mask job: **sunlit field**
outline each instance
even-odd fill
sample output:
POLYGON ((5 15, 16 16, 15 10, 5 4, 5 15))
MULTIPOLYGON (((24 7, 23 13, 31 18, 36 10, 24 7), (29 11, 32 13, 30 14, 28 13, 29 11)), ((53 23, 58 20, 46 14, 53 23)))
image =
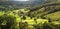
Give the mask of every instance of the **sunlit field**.
MULTIPOLYGON (((10 0, 11 2, 7 3, 7 0, 5 5, 5 2, 3 4, 2 1, 0 2, 1 5, 0 5, 0 29, 60 29, 60 1, 59 0, 58 1, 57 0, 51 0, 51 1, 50 0, 41 0, 42 2, 39 2, 40 0, 38 0, 38 3, 37 0, 35 1, 35 0, 32 0, 32 1, 31 0, 13 0, 13 1, 12 0, 10 0), (17 1, 17 2, 14 2, 14 1, 17 1), (14 2, 14 3, 11 3, 11 2, 14 2), (25 4, 24 2, 26 2, 25 4), (36 2, 36 4, 34 4, 36 2), (44 2, 43 4, 42 2, 44 2), (7 6, 6 4, 8 4, 7 6), (20 2, 21 2, 21 5, 20 2), (20 2, 19 1, 20 1, 20 2), (28 2, 29 2, 29 3, 28 2), (34 3, 33 2, 34 2, 34 3), (22 3, 23 3, 23 4, 22 3), (32 3, 32 4, 31 4, 32 3), (41 3, 42 3, 42 4, 41 3), (3 5, 4 4, 4 5, 3 5)), ((4 1, 4 0, 3 0, 4 1)))
MULTIPOLYGON (((20 22, 21 20, 21 18, 18 14, 18 13, 20 10, 19 8, 19 10, 7 11, 9 12, 2 11, 4 12, 0 11, 0 16, 1 16, 7 13, 7 15, 11 15, 15 17, 16 17, 16 22, 20 22), (14 12, 16 13, 13 13, 14 12)), ((35 22, 34 23, 34 18, 31 19, 30 17, 26 16, 26 20, 22 20, 22 22, 28 22, 30 24, 34 24, 35 22)), ((49 21, 44 19, 39 19, 38 17, 37 22, 39 23, 43 22, 42 23, 46 21, 47 22, 49 21)), ((21 8, 21 10, 22 10, 22 9, 21 8)), ((23 12, 24 12, 24 11, 23 10, 23 12)))
MULTIPOLYGON (((22 22, 27 22, 29 26, 30 27, 33 28, 33 26, 31 25, 36 24, 36 25, 41 23, 41 24, 44 24, 46 22, 48 23, 48 20, 47 19, 37 18, 37 20, 34 20, 35 18, 33 18, 31 19, 30 17, 26 16, 26 19, 25 20, 20 18, 22 18, 22 16, 20 16, 18 14, 19 11, 23 11, 25 13, 29 12, 29 11, 26 11, 24 9, 14 10, 12 11, 5 12, 5 11, 0 11, 0 16, 4 15, 4 14, 10 15, 16 17, 16 22, 17 24, 16 24, 17 26, 16 27, 17 27, 17 29, 19 29, 19 22, 23 21, 22 22), (35 22, 35 21, 37 21, 35 22), (37 23, 36 23, 37 22, 37 23)), ((60 24, 60 22, 57 21, 51 22, 55 24, 60 24)), ((52 13, 56 16, 57 15, 59 16, 60 13, 59 12, 56 12, 57 14, 52 13)), ((52 14, 47 15, 47 18, 51 16, 54 17, 52 14)), ((58 17, 57 18, 58 18, 58 17)))

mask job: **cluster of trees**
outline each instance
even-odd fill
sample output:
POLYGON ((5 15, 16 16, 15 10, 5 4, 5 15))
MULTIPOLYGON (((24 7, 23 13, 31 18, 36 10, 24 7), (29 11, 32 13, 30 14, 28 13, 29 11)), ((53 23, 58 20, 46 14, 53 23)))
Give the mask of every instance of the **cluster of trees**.
MULTIPOLYGON (((21 22, 23 21, 19 22, 19 28, 18 29, 58 29, 60 28, 60 24, 55 24, 50 21, 50 18, 48 22, 44 22, 43 24, 41 23, 37 23, 37 20, 36 22, 37 19, 34 19, 35 23, 36 24, 30 25, 29 26, 28 22, 21 22), (32 26, 34 27, 29 27, 32 26)), ((1 16, 0 17, 0 29, 17 29, 16 27, 17 27, 16 18, 15 17, 10 15, 5 14, 1 16)), ((24 15, 22 19, 26 19, 24 17, 24 15)))
POLYGON ((49 22, 47 22, 49 23, 45 22, 42 24, 43 23, 35 24, 31 25, 34 26, 30 28, 27 22, 20 22, 19 26, 20 24, 19 28, 20 26, 20 29, 59 29, 60 28, 60 24, 56 24, 49 22))
POLYGON ((3 14, 5 15, 0 16, 0 29, 14 29, 16 25, 16 21, 15 17, 12 17, 14 16, 3 14))
MULTIPOLYGON (((27 13, 27 15, 25 16, 24 14, 24 12, 21 12, 18 14, 21 17, 21 22, 19 22, 19 29, 59 29, 60 28, 60 24, 54 24, 54 23, 52 23, 53 22, 51 18, 46 18, 46 15, 59 11, 60 11, 60 8, 59 5, 56 6, 56 5, 52 5, 52 6, 41 7, 41 10, 40 7, 37 8, 30 9, 30 11, 27 13), (28 24, 28 22, 22 22, 22 19, 26 20, 26 16, 29 16, 31 19, 34 18, 35 24, 31 25, 31 26, 33 26, 33 27, 30 27, 30 25, 28 24), (42 24, 42 23, 37 23, 37 20, 38 18, 42 18, 42 19, 48 19, 48 22, 45 22, 42 24), (22 17, 21 16, 22 16, 22 17)), ((16 29, 17 26, 16 19, 14 16, 8 15, 7 14, 4 14, 4 15, 0 16, 0 29, 16 29)), ((0 8, 0 10, 4 11, 4 10, 14 10, 17 9, 17 8, 14 8, 14 7, 12 8, 12 6, 5 6, 4 9, 3 8, 0 8), (6 8, 5 7, 6 7, 6 8)), ((15 12, 12 12, 15 13, 15 12)), ((45 5, 44 5, 45 6, 45 5)), ((19 8, 18 8, 19 9, 19 8)))
MULTIPOLYGON (((55 24, 51 22, 55 22, 53 21, 49 18, 48 17, 48 22, 44 22, 43 24, 41 23, 37 23, 37 20, 36 22, 37 19, 34 19, 35 23, 36 24, 30 25, 34 27, 28 27, 31 26, 27 23, 29 22, 20 22, 19 24, 19 28, 22 29, 59 29, 60 28, 60 24, 55 24)), ((26 18, 24 15, 22 19, 26 18)), ((32 16, 31 18, 33 18, 32 16)))
POLYGON ((0 11, 6 11, 11 10, 9 11, 21 9, 19 7, 21 6, 17 7, 17 5, 0 5, 0 11))

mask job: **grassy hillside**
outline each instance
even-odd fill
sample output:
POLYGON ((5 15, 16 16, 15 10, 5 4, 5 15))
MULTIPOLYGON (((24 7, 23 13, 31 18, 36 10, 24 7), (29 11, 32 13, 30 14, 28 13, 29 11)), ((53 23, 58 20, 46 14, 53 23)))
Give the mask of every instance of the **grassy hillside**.
POLYGON ((44 5, 40 6, 42 7, 38 7, 35 9, 36 8, 31 9, 28 15, 28 16, 32 17, 30 16, 35 17, 43 17, 50 14, 60 11, 60 5, 57 3, 53 4, 55 3, 50 4, 52 3, 44 5), (57 5, 56 6, 56 4, 57 4, 57 5), (39 8, 40 8, 40 9, 39 10, 39 8), (31 13, 31 14, 30 15, 30 13, 31 13))
MULTIPOLYGON (((49 3, 41 5, 40 5, 33 7, 29 8, 31 9, 25 8, 24 8, 20 9, 22 8, 16 9, 15 8, 11 10, 10 8, 9 10, 10 6, 9 8, 7 7, 9 9, 4 10, 6 9, 1 9, 0 14, 0 29, 7 29, 5 28, 12 29, 59 29, 60 27, 60 3, 59 2, 55 3, 57 2, 51 2, 53 3, 49 3), (6 12, 6 10, 7 10, 7 11, 6 12)), ((1 5, 0 7, 2 7, 1 5)), ((5 7, 4 6, 4 8, 5 8, 5 7)))

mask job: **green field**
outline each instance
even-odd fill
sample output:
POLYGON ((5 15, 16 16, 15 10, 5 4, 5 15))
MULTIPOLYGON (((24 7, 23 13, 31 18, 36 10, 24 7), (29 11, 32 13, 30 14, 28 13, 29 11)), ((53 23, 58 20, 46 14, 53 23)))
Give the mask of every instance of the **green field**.
POLYGON ((6 9, 5 6, 1 5, 0 5, 1 8, 0 8, 0 29, 59 29, 60 27, 60 2, 50 2, 52 3, 48 3, 39 5, 33 7, 29 7, 23 8, 25 7, 21 8, 7 8, 12 6, 10 4, 6 9), (1 9, 2 8, 3 8, 5 9, 1 9))

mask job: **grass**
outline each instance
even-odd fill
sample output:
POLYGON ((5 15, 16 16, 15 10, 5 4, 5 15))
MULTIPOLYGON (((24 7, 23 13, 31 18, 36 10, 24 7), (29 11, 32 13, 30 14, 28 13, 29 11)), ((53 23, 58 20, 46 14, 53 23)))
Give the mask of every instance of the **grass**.
MULTIPOLYGON (((23 9, 18 9, 20 10, 16 10, 5 12, 9 15, 13 15, 12 16, 16 17, 17 26, 19 26, 19 22, 21 21, 21 18, 18 14, 19 11, 23 9), (16 13, 13 13, 14 12, 16 13)), ((34 19, 35 18, 31 19, 29 18, 31 17, 26 16, 26 20, 22 20, 22 22, 29 22, 27 23, 31 25, 35 24, 34 19)), ((55 13, 47 15, 47 19, 48 17, 54 18, 58 17, 56 18, 60 17, 60 15, 59 17, 60 13, 59 12, 55 12, 55 13)), ((48 20, 46 19, 43 19, 39 18, 38 20, 37 18, 37 23, 42 23, 43 25, 44 22, 48 22, 48 20)), ((3 11, 4 12, 0 11, 0 16, 4 14, 6 13, 3 11)), ((59 23, 58 21, 57 25, 59 23)), ((57 22, 52 22, 55 23, 57 22)), ((23 12, 25 12, 24 10, 23 12)))
MULTIPOLYGON (((10 11, 6 12, 8 15, 12 15, 12 16, 16 17, 16 22, 19 23, 21 19, 21 17, 19 17, 18 12, 19 11, 21 10, 13 10, 15 11, 10 11), (16 13, 13 13, 14 12, 16 13)), ((29 23, 27 24, 34 24, 35 22, 34 21, 34 17, 33 19, 29 19, 31 18, 26 16, 26 20, 22 20, 24 23, 25 21, 29 23)), ((48 20, 41 19, 37 19, 37 21, 38 23, 47 21, 48 20)), ((5 14, 4 10, 3 12, 1 11, 0 11, 0 15, 1 15, 5 14)))
POLYGON ((50 14, 46 15, 46 18, 50 18, 55 20, 56 19, 60 19, 60 11, 50 14))

